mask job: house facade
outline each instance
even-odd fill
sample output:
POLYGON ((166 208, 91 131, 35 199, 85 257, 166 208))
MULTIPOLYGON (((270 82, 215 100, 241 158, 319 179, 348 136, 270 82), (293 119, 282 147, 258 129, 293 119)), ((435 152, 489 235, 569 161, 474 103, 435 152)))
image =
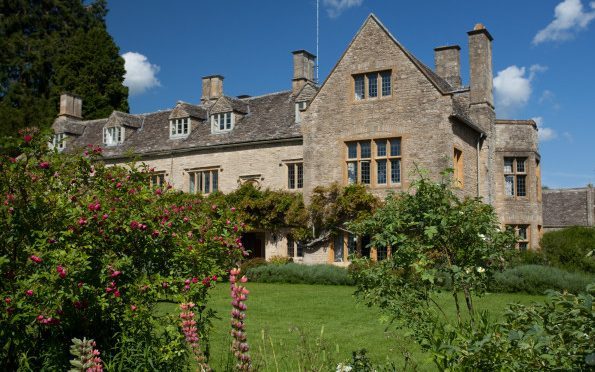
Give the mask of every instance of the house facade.
MULTIPOLYGON (((446 168, 453 168, 455 185, 459 196, 478 196, 494 206, 503 225, 512 228, 518 236, 520 249, 536 248, 541 232, 541 191, 537 128, 532 120, 496 120, 492 91, 492 37, 481 24, 468 32, 470 76, 469 86, 462 85, 460 74, 460 46, 436 47, 434 71, 417 59, 394 38, 376 16, 370 14, 324 82, 318 86, 314 80, 315 55, 303 50, 293 52, 293 76, 290 90, 253 97, 246 96, 232 97, 224 95, 222 75, 203 77, 200 103, 179 102, 170 110, 134 115, 118 112, 100 120, 84 120, 81 115, 82 100, 72 95, 62 95, 60 102, 60 114, 53 125, 55 146, 66 151, 73 151, 90 143, 104 146, 105 162, 113 164, 126 163, 132 153, 154 170, 153 184, 168 183, 185 192, 228 192, 247 182, 267 188, 303 192, 306 202, 317 185, 360 183, 380 197, 391 191, 406 190, 414 178, 416 168, 427 169, 435 178, 446 168)), ((245 236, 245 245, 251 248, 254 255, 265 257, 290 255, 301 262, 347 264, 349 254, 358 251, 375 259, 383 259, 388 252, 369 248, 367 239, 341 231, 329 244, 307 249, 284 234, 256 231, 245 236)))

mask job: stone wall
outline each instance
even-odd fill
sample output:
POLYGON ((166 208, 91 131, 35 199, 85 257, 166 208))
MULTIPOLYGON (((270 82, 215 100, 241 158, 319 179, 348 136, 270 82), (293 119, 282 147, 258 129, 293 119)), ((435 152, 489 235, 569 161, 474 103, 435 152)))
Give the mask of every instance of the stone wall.
POLYGON ((284 161, 300 159, 304 156, 301 140, 296 138, 293 142, 244 146, 239 145, 227 148, 214 148, 207 150, 191 152, 184 154, 177 154, 173 157, 144 157, 141 161, 157 172, 165 172, 167 181, 171 183, 174 188, 187 192, 189 191, 189 170, 207 168, 219 169, 218 181, 219 185, 219 191, 226 193, 235 190, 243 180, 252 180, 264 187, 283 190, 287 189, 287 167, 284 161))
POLYGON ((530 225, 530 247, 536 250, 539 246, 539 240, 543 232, 541 182, 538 165, 540 161, 538 149, 537 127, 533 121, 502 121, 496 121, 496 133, 494 171, 495 200, 494 205, 502 225, 530 225), (526 158, 526 196, 507 196, 505 192, 504 157, 526 158))

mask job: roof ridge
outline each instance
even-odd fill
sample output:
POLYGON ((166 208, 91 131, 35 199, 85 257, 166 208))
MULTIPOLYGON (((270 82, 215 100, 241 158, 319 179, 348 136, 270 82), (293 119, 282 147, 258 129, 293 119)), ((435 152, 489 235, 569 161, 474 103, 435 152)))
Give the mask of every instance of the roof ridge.
POLYGON ((280 91, 269 93, 263 94, 263 95, 247 97, 248 98, 235 98, 242 101, 246 100, 250 100, 258 98, 267 97, 267 96, 284 94, 289 93, 292 91, 290 90, 283 90, 285 91, 280 91))

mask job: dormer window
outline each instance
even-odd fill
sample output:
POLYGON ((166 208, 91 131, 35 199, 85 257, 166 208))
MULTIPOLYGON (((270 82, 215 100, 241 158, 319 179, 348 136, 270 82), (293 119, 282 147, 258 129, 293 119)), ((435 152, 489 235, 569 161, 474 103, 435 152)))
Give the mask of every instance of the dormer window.
POLYGON ((302 116, 302 111, 304 111, 307 107, 307 103, 306 101, 302 101, 300 102, 296 102, 295 105, 295 122, 297 123, 301 122, 302 116))
POLYGON ((222 132, 229 131, 233 128, 234 122, 234 116, 232 112, 226 112, 224 113, 219 113, 211 115, 211 123, 213 132, 222 132))
POLYGON ((109 128, 104 128, 103 133, 103 143, 107 146, 112 146, 120 144, 124 141, 124 127, 107 127, 109 128))
POLYGON ((170 138, 185 137, 189 135, 190 129, 190 118, 180 118, 178 119, 170 119, 170 138))
POLYGON ((56 133, 52 138, 52 140, 49 145, 51 149, 55 149, 59 151, 63 150, 65 146, 65 142, 66 134, 64 133, 56 133))

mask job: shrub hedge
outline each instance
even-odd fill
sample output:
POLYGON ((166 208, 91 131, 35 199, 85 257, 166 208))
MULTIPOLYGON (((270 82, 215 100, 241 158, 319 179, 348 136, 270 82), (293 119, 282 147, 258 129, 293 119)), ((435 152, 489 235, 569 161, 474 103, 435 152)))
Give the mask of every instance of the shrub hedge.
POLYGON ((268 265, 249 268, 246 275, 247 275, 252 282, 271 283, 308 284, 339 285, 354 285, 353 281, 348 274, 347 269, 327 264, 309 265, 290 263, 283 265, 268 265))
POLYGON ((521 265, 495 274, 489 286, 489 290, 493 292, 502 292, 507 293, 524 292, 530 294, 544 294, 549 289, 574 293, 584 292, 587 285, 591 283, 595 282, 595 276, 587 273, 569 272, 558 268, 539 265, 521 265))
POLYGON ((551 265, 571 270, 577 270, 591 273, 595 273, 595 258, 592 253, 595 249, 595 228, 581 227, 572 227, 566 229, 545 233, 541 240, 541 244, 542 250, 546 258, 551 265))

